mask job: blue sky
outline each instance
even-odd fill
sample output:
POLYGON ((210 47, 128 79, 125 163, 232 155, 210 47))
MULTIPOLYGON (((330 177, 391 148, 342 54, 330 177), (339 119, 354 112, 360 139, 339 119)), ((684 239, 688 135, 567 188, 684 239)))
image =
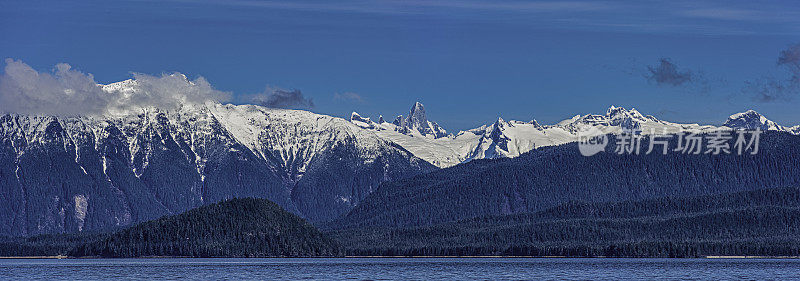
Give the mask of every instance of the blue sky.
POLYGON ((216 89, 233 92, 237 102, 268 87, 299 90, 315 102, 312 111, 344 117, 355 111, 367 116, 406 114, 415 100, 424 103, 430 117, 452 132, 475 127, 500 117, 551 124, 576 114, 603 113, 609 105, 638 108, 640 112, 673 121, 720 124, 731 114, 751 108, 784 125, 800 125, 798 89, 789 87, 765 100, 759 90, 770 91, 771 81, 792 86, 792 65, 778 63, 781 52, 800 42, 800 4, 795 1, 671 1, 667 4, 659 1, 447 1, 172 1, 0 1, 0 57, 17 59, 40 71, 48 71, 62 61, 104 83, 128 79, 132 72, 155 74, 175 71, 207 79, 216 89), (666 66, 674 66, 671 78, 690 78, 682 80, 659 80, 666 66))

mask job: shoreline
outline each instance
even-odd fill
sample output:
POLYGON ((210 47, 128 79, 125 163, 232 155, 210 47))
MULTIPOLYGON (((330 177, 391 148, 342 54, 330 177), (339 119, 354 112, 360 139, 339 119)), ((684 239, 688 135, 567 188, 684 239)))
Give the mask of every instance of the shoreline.
POLYGON ((58 255, 56 256, 0 256, 0 259, 69 259, 73 257, 58 255))
POLYGON ((213 259, 227 259, 231 258, 242 259, 313 259, 318 258, 341 259, 367 258, 382 259, 405 259, 409 258, 422 259, 448 258, 449 259, 468 259, 491 258, 520 259, 528 258, 529 259, 800 259, 800 256, 709 256, 681 258, 661 257, 615 257, 595 256, 579 257, 557 256, 354 256, 332 257, 234 257, 199 257, 177 256, 155 256, 114 258, 98 257, 74 257, 58 255, 56 256, 0 256, 0 260, 21 259, 107 259, 111 260, 116 259, 190 259, 194 258, 213 259))

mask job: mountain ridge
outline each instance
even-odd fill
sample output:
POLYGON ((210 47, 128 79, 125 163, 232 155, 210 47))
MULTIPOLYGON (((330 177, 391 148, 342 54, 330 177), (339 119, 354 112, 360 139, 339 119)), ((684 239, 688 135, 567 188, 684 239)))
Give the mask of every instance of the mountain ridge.
MULTIPOLYGON (((145 108, 99 115, 57 117, 8 114, 0 116, 0 193, 0 211, 7 215, 0 219, 0 235, 27 235, 94 230, 125 225, 187 210, 204 204, 237 197, 264 197, 313 221, 331 219, 349 210, 381 182, 418 174, 436 168, 397 145, 382 139, 344 119, 297 110, 273 109, 252 105, 235 105, 207 102, 202 104, 187 104, 174 109, 145 108), (339 173, 348 177, 337 177, 327 172, 328 167, 337 167, 339 173)), ((114 90, 128 89, 118 85, 114 90)))
MULTIPOLYGON (((486 159, 516 157, 523 153, 542 147, 562 144, 577 141, 579 132, 591 127, 597 128, 606 133, 620 133, 624 131, 638 131, 644 134, 670 132, 668 133, 689 132, 708 132, 727 129, 753 129, 757 127, 764 131, 779 131, 800 134, 800 125, 793 127, 785 127, 778 125, 752 110, 733 115, 720 126, 676 123, 661 120, 651 115, 644 115, 634 108, 629 110, 611 105, 604 114, 592 114, 578 115, 551 125, 542 125, 534 119, 529 121, 504 120, 501 116, 493 123, 453 134, 439 136, 419 133, 405 129, 400 122, 388 123, 375 122, 354 112, 350 119, 352 123, 362 128, 375 131, 378 136, 399 144, 421 158, 441 168, 448 167, 478 159, 486 159), (733 116, 741 115, 754 120, 739 119, 732 121, 733 116)), ((422 108, 422 104, 417 101, 411 109, 422 108)))

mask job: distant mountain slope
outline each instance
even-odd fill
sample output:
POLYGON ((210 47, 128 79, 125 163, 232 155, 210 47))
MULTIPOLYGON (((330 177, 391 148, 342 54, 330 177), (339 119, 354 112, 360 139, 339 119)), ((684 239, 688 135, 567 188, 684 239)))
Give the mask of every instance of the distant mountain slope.
MULTIPOLYGON (((612 134, 606 152, 590 157, 581 156, 576 143, 540 149, 516 158, 476 161, 403 180, 385 183, 343 218, 332 225, 339 227, 361 227, 374 226, 397 227, 422 226, 475 217, 540 211, 574 200, 597 202, 641 200, 666 196, 680 197, 727 193, 757 189, 800 185, 800 137, 782 132, 766 132, 762 136, 758 155, 687 155, 674 152, 664 155, 657 153, 646 155, 617 155, 614 151, 615 138, 612 134)), ((673 136, 669 147, 674 149, 676 140, 673 136)), ((641 145, 646 149, 649 143, 645 137, 641 145)))
MULTIPOLYGON (((176 214, 201 205, 235 197, 256 197, 270 199, 288 210, 315 221, 328 220, 346 212, 382 182, 419 174, 436 168, 400 147, 343 119, 299 110, 273 109, 250 105, 226 105, 211 102, 200 105, 188 105, 168 110, 149 108, 134 112, 118 112, 97 116, 52 117, 11 114, 0 115, 0 213, 0 235, 28 235, 95 230, 128 225, 170 214, 176 214), (338 173, 330 173, 333 166, 338 173)), ((108 91, 138 91, 135 81, 130 80, 105 86, 108 91)))
POLYGON ((323 235, 313 226, 301 218, 282 209, 276 204, 265 199, 242 198, 230 200, 197 208, 181 214, 142 223, 106 236, 96 241, 81 245, 70 251, 69 256, 135 257, 154 256, 223 257, 289 257, 336 256, 341 253, 336 242, 323 235))
POLYGON ((641 201, 627 201, 608 203, 570 202, 538 212, 497 216, 489 216, 423 227, 395 228, 375 227, 355 228, 328 232, 341 243, 349 255, 430 255, 434 256, 473 255, 573 256, 692 257, 715 255, 728 255, 795 256, 800 255, 800 191, 797 187, 748 191, 707 196, 675 198, 666 197, 641 201))
POLYGON ((274 163, 278 173, 288 181, 285 188, 290 192, 290 200, 303 216, 313 221, 323 221, 333 219, 346 212, 384 181, 399 179, 436 169, 435 167, 393 143, 377 136, 371 131, 362 129, 343 119, 299 110, 270 109, 251 105, 216 105, 210 109, 224 126, 240 142, 269 163, 274 163))

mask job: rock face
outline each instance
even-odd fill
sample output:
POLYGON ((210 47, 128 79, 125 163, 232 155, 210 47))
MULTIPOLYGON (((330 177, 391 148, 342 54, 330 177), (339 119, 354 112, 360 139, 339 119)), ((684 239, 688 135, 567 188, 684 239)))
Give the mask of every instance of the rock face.
POLYGON ((247 105, 238 106, 209 103, 170 111, 149 109, 139 113, 108 116, 79 116, 63 118, 7 114, 0 116, 0 214, 0 234, 17 236, 105 229, 147 220, 235 197, 257 197, 271 200, 288 210, 313 221, 331 219, 349 210, 383 181, 398 179, 434 169, 432 165, 415 157, 410 153, 342 119, 303 111, 271 109, 247 105))
POLYGON ((413 133, 418 133, 424 136, 430 136, 434 138, 439 138, 448 136, 447 132, 436 123, 437 122, 428 121, 424 106, 417 101, 412 107, 407 118, 405 118, 401 115, 396 118, 393 124, 397 126, 398 133, 399 132, 410 135, 413 133))
POLYGON ((417 101, 412 107, 409 114, 407 122, 407 128, 417 130, 421 132, 429 131, 428 121, 425 110, 422 104, 417 101))

